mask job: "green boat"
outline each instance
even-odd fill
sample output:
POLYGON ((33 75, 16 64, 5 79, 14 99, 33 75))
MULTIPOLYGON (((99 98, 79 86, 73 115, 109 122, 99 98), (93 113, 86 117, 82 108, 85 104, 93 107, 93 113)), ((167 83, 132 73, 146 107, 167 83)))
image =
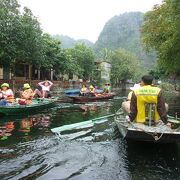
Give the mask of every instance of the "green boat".
POLYGON ((15 115, 30 114, 43 110, 50 108, 55 106, 58 99, 59 98, 54 98, 48 99, 44 98, 46 99, 33 99, 33 100, 32 104, 26 105, 21 105, 17 103, 15 103, 9 106, 0 106, 0 114, 3 115, 15 115))

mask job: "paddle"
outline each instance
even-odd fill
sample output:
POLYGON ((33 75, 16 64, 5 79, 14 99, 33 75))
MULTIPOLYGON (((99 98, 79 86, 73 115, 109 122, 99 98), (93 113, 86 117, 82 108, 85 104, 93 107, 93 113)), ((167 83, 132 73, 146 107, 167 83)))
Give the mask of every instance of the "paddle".
POLYGON ((57 127, 50 130, 54 133, 59 133, 63 131, 77 129, 85 128, 90 127, 94 125, 94 123, 98 122, 102 122, 106 121, 104 120, 103 119, 111 117, 113 117, 117 114, 108 114, 110 115, 103 116, 89 120, 81 122, 68 125, 63 125, 65 126, 57 127))

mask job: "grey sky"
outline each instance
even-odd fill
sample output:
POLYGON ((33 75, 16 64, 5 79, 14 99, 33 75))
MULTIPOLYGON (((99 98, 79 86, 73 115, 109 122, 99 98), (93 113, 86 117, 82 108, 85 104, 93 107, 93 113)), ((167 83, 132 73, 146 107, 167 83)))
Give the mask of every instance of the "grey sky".
POLYGON ((88 39, 94 42, 96 41, 106 22, 113 16, 121 14, 125 12, 136 11, 146 12, 151 9, 156 4, 160 4, 163 0, 18 0, 22 6, 26 6, 30 8, 35 16, 37 17, 41 24, 41 26, 45 32, 52 34, 60 34, 67 35, 76 39, 88 39))

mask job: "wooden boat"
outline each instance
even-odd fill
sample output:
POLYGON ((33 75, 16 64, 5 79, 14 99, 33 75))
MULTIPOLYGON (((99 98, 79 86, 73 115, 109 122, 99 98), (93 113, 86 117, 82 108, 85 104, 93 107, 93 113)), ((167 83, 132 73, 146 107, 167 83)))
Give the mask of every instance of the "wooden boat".
POLYGON ((125 117, 123 117, 121 113, 121 115, 118 115, 118 111, 115 117, 115 122, 117 126, 122 137, 128 140, 140 141, 155 142, 171 143, 176 142, 180 142, 180 121, 175 120, 171 119, 169 120, 170 122, 175 124, 179 126, 174 129, 172 129, 167 126, 161 121, 155 126, 151 126, 140 123, 128 123, 125 117))
MULTIPOLYGON (((64 91, 65 95, 70 96, 79 95, 80 93, 80 89, 68 89, 64 91)), ((96 89, 96 92, 99 93, 103 93, 103 90, 99 89, 96 89)))
POLYGON ((115 96, 115 93, 105 93, 101 94, 96 94, 96 96, 68 96, 76 102, 91 102, 98 101, 102 100, 111 99, 115 96))
POLYGON ((17 103, 15 103, 10 106, 0 106, 0 114, 5 115, 14 115, 27 114, 31 114, 35 112, 50 108, 54 106, 55 106, 56 103, 58 98, 46 99, 47 98, 43 99, 33 99, 33 100, 32 104, 26 105, 20 105, 17 103))

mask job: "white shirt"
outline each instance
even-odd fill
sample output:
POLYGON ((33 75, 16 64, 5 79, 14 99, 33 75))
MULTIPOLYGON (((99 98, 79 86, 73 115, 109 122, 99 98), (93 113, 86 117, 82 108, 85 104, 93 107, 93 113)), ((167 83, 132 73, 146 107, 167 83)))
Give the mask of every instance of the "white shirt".
POLYGON ((40 86, 41 86, 43 92, 44 91, 50 91, 50 89, 53 84, 52 82, 48 81, 49 85, 47 86, 44 85, 44 82, 41 82, 37 84, 40 86))

